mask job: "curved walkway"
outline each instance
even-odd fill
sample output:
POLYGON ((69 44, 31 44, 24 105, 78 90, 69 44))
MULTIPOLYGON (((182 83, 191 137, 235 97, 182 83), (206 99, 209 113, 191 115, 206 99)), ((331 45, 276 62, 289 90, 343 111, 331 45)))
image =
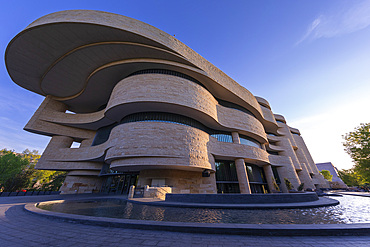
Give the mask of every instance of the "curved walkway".
POLYGON ((314 236, 296 237, 264 236, 251 236, 214 234, 184 233, 161 231, 118 228, 78 224, 49 219, 28 213, 23 210, 23 206, 27 203, 42 201, 62 199, 79 199, 88 198, 87 194, 77 196, 38 196, 16 197, 8 197, 0 198, 0 246, 175 246, 177 247, 186 246, 255 246, 349 246, 353 247, 360 246, 370 246, 370 236, 314 236))

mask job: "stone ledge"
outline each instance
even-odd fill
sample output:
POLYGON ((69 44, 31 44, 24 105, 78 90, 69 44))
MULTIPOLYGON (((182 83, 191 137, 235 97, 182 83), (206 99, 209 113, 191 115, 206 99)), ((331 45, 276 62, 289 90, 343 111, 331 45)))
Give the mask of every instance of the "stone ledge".
POLYGON ((307 192, 305 193, 290 193, 268 194, 166 194, 165 202, 194 203, 220 204, 263 204, 286 203, 308 202, 320 200, 315 192, 307 192))

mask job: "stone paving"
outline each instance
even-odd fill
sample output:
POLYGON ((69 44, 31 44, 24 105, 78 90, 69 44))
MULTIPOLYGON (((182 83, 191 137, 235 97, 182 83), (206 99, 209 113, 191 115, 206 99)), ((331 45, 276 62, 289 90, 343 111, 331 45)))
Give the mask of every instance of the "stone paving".
POLYGON ((0 198, 0 246, 91 246, 174 246, 178 247, 187 246, 202 246, 206 247, 229 246, 318 246, 339 246, 362 247, 370 246, 370 236, 321 236, 289 237, 251 236, 212 234, 179 233, 173 232, 116 228, 94 226, 78 224, 53 220, 28 213, 23 210, 24 203, 56 199, 60 199, 60 196, 31 196, 29 197, 12 197, 0 198))

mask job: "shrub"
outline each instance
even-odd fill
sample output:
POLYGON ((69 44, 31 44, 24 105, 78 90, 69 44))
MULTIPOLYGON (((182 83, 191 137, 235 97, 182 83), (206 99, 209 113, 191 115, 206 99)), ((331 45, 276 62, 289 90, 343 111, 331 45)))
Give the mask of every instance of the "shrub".
POLYGON ((286 186, 288 190, 292 190, 293 189, 293 185, 291 183, 289 179, 285 178, 284 177, 284 181, 286 186))

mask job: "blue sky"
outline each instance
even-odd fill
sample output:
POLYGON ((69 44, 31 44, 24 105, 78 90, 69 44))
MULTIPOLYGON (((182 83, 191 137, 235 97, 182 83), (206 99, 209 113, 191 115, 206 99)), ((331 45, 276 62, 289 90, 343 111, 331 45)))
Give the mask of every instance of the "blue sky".
MULTIPOLYGON (((154 1, 67 1, 25 1, 2 1, 0 12, 0 50, 3 56, 7 45, 12 38, 34 20, 49 13, 70 9, 91 9, 111 12, 131 17, 152 25, 172 35, 197 52, 254 94, 268 100, 274 112, 285 116, 289 125, 300 130, 316 163, 332 161, 339 169, 349 169, 352 165, 350 158, 343 150, 342 135, 352 130, 361 123, 370 122, 370 1, 338 0, 317 1, 313 0, 227 1, 164 1, 158 0, 154 1)), ((6 71, 3 58, 0 67, 0 148, 13 149, 20 152, 27 148, 43 151, 50 138, 28 133, 22 129, 44 98, 24 89, 12 82, 6 71)))

